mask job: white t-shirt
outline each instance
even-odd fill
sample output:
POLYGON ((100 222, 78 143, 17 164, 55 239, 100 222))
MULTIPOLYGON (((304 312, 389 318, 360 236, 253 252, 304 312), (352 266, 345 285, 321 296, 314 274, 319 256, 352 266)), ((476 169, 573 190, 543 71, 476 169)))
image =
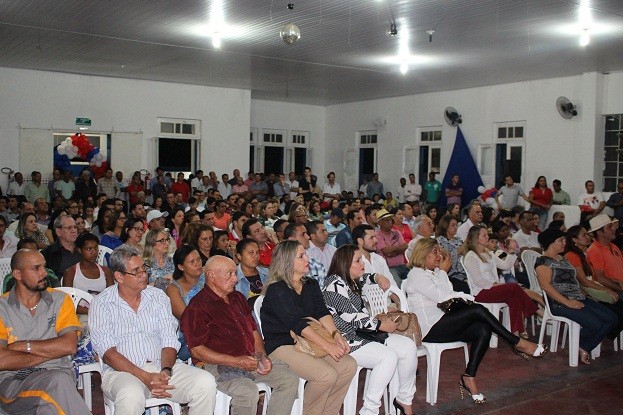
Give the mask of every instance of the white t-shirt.
POLYGON ((594 209, 598 209, 601 202, 605 202, 604 195, 600 192, 595 192, 591 194, 585 193, 579 196, 578 201, 580 206, 588 206, 594 209))
POLYGON ((538 241, 538 233, 532 231, 530 235, 526 234, 521 230, 519 230, 511 237, 516 241, 520 248, 526 248, 524 247, 533 248, 540 248, 540 245, 538 241))

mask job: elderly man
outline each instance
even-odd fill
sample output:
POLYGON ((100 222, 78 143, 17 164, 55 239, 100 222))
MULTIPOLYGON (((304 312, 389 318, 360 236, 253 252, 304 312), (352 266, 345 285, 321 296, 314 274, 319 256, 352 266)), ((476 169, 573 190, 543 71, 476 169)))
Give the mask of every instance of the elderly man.
POLYGON ((7 295, 0 297, 0 413, 19 414, 53 414, 62 413, 76 415, 86 415, 91 413, 75 388, 75 377, 71 362, 71 355, 76 353, 80 325, 71 299, 64 293, 48 288, 48 282, 46 278, 45 261, 41 254, 35 250, 21 249, 13 256, 11 262, 12 273, 16 284, 7 295))
POLYGON ((305 226, 310 239, 309 248, 307 249, 307 253, 310 258, 313 258, 323 264, 324 267, 327 271, 330 267, 331 261, 336 250, 336 248, 328 243, 328 234, 322 221, 310 221, 305 226))
POLYGON ((416 244, 420 239, 434 237, 434 232, 435 226, 432 220, 429 216, 425 215, 420 215, 414 219, 414 229, 416 236, 409 242, 408 247, 405 252, 405 256, 408 260, 411 256, 416 244))
POLYGON ((217 379, 217 388, 232 397, 231 406, 231 415, 256 415, 259 394, 255 381, 265 383, 273 389, 268 406, 267 413, 273 415, 289 415, 297 395, 298 378, 284 362, 276 359, 272 360, 266 356, 262 337, 259 333, 251 310, 244 295, 235 290, 237 280, 236 265, 232 260, 223 256, 214 256, 209 259, 205 266, 206 280, 205 286, 191 301, 182 314, 180 324, 195 364, 201 366, 217 379), (223 335, 223 333, 235 333, 235 335, 223 335))
POLYGON ((54 230, 57 236, 57 241, 41 251, 47 263, 47 267, 53 271, 57 276, 62 277, 67 269, 80 261, 83 258, 76 248, 75 242, 77 238, 77 227, 74 220, 71 216, 59 216, 54 222, 54 230))
POLYGON ((612 291, 620 293, 623 292, 623 255, 620 250, 613 242, 616 237, 616 231, 619 225, 617 219, 611 219, 607 214, 601 214, 596 216, 589 221, 590 225, 589 233, 592 233, 594 240, 587 252, 587 258, 593 269, 593 277, 596 281, 612 291))
MULTIPOLYGON (((296 240, 302 245, 304 249, 308 251, 310 246, 310 239, 305 226, 294 223, 290 223, 284 230, 284 239, 289 240, 296 240)), ((306 275, 318 281, 320 288, 324 288, 324 280, 327 274, 327 270, 321 261, 309 256, 309 273, 306 275)))
POLYGON ((150 397, 170 399, 183 404, 188 403, 190 415, 213 414, 215 404, 216 382, 211 374, 176 360, 177 352, 180 346, 177 333, 178 323, 172 312, 170 300, 162 290, 148 285, 148 277, 143 260, 136 249, 127 245, 121 245, 111 254, 109 265, 117 283, 100 293, 93 301, 89 313, 89 324, 94 349, 103 360, 102 389, 106 397, 114 402, 115 413, 137 415, 143 414, 146 399, 150 397))
POLYGON ((376 232, 377 246, 377 253, 385 259, 393 277, 397 284, 400 285, 402 280, 406 279, 408 272, 405 262, 404 254, 408 246, 401 233, 393 228, 393 214, 389 213, 386 209, 380 209, 376 214, 378 221, 379 228, 376 232))
POLYGON ((472 202, 469 207, 467 212, 468 218, 457 230, 457 236, 465 241, 470 228, 475 225, 480 224, 483 220, 483 213, 481 205, 477 202, 472 202))

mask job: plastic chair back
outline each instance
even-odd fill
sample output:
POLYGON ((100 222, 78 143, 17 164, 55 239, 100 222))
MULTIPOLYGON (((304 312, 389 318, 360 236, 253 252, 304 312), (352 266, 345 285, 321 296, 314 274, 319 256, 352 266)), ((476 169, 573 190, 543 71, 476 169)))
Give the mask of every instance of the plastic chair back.
POLYGON ((262 332, 261 325, 260 312, 263 302, 264 299, 264 295, 259 295, 256 300, 254 304, 254 310, 256 321, 258 325, 259 332, 263 335, 262 332))
POLYGON ((4 258, 0 259, 0 290, 2 290, 4 279, 7 275, 11 273, 11 265, 10 267, 11 258, 4 258))
POLYGON ((83 300, 89 304, 91 304, 93 300, 93 296, 89 293, 79 289, 71 287, 57 287, 56 290, 64 292, 69 295, 73 302, 76 308, 82 300, 83 300))
POLYGON ((533 250, 527 249, 521 253, 521 258, 524 264, 529 280, 531 290, 541 293, 541 289, 536 276, 535 265, 536 261, 541 254, 533 250))
POLYGON ((98 255, 96 261, 98 265, 104 266, 108 266, 108 259, 113 250, 107 247, 100 245, 98 247, 98 255))

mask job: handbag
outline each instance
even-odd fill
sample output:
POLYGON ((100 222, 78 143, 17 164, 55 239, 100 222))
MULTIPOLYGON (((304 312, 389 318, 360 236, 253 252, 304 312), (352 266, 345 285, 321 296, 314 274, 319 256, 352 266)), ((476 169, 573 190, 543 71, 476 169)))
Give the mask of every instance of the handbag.
POLYGON ((398 324, 397 330, 392 333, 394 334, 401 335, 412 339, 417 346, 422 345, 422 333, 416 313, 411 313, 399 311, 390 311, 392 312, 382 313, 375 317, 381 321, 390 320, 398 324))
POLYGON ((373 342, 384 343, 388 336, 388 333, 379 330, 375 330, 363 328, 355 329, 355 333, 359 338, 373 342))
MULTIPOLYGON (((305 353, 318 358, 326 357, 328 354, 321 346, 316 344, 312 341, 307 339, 303 336, 299 336, 292 331, 289 332, 294 341, 294 349, 299 352, 305 353)), ((311 317, 305 317, 308 322, 309 326, 318 334, 334 345, 336 342, 334 338, 335 334, 337 334, 337 329, 332 335, 328 330, 321 322, 311 317)))
POLYGON ((438 302, 437 307, 439 308, 445 313, 449 313, 454 312, 474 303, 473 301, 468 300, 461 297, 455 297, 439 303, 438 302))

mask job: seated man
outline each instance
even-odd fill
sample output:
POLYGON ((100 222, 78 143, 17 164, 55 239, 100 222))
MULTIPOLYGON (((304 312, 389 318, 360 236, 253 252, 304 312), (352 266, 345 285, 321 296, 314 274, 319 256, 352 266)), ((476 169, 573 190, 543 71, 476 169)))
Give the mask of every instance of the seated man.
POLYGON ((11 268, 17 285, 6 295, 0 296, 0 413, 21 414, 90 414, 88 407, 77 391, 75 384, 75 377, 71 362, 71 355, 76 353, 80 323, 77 318, 72 300, 65 293, 48 288, 44 258, 38 251, 22 249, 15 253, 11 261, 11 268))
POLYGON ((202 366, 216 378, 218 389, 232 397, 232 414, 243 415, 256 415, 259 393, 254 381, 263 382, 273 388, 266 413, 273 415, 289 415, 297 395, 298 378, 285 363, 278 360, 271 361, 266 355, 263 340, 257 329, 253 315, 245 297, 234 289, 237 281, 236 265, 232 260, 223 256, 214 256, 209 259, 205 266, 206 278, 206 285, 191 301, 182 314, 180 324, 195 364, 202 366), (227 333, 237 333, 233 337, 227 333))
POLYGON ((611 219, 608 215, 601 213, 590 220, 590 228, 588 232, 593 236, 594 240, 587 252, 587 258, 593 269, 593 277, 595 281, 616 292, 623 293, 623 255, 620 250, 613 242, 616 237, 616 233, 619 224, 617 219, 611 219))
POLYGON ((214 414, 216 387, 214 377, 208 373, 176 360, 177 352, 180 346, 177 333, 178 322, 172 314, 170 300, 162 290, 148 285, 148 277, 143 260, 136 249, 128 245, 122 245, 113 251, 109 260, 109 267, 113 272, 117 284, 107 288, 94 299, 89 312, 89 324, 94 349, 103 360, 102 389, 106 397, 114 402, 115 414, 143 415, 146 398, 166 398, 181 403, 188 403, 190 415, 214 414))

